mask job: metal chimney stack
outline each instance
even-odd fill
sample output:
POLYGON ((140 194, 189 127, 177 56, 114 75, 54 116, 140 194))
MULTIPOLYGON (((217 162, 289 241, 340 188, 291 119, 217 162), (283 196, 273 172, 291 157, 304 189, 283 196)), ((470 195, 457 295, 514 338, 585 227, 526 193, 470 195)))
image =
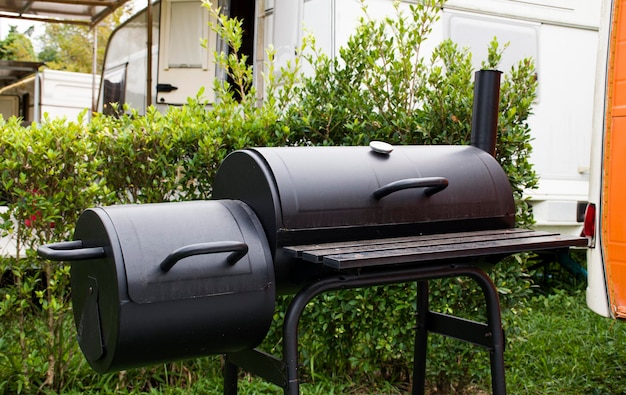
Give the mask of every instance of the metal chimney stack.
POLYGON ((495 70, 480 70, 475 73, 474 97, 473 106, 471 141, 471 145, 481 149, 493 156, 495 156, 498 121, 500 90, 500 81, 502 72, 495 70))

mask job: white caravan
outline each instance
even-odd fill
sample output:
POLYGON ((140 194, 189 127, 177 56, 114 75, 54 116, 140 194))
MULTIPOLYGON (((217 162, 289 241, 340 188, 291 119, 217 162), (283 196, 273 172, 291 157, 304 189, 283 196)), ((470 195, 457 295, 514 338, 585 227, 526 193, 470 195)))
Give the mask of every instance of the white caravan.
MULTIPOLYGON (((425 48, 424 57, 441 40, 449 38, 471 49, 477 68, 486 55, 488 44, 495 35, 501 43, 510 42, 500 68, 505 71, 519 59, 530 56, 536 60, 539 88, 533 114, 529 121, 534 139, 532 161, 540 178, 538 189, 529 191, 538 228, 572 234, 581 233, 583 215, 588 197, 589 169, 593 100, 599 33, 601 0, 448 0, 425 48)), ((201 86, 205 87, 205 98, 213 101, 212 87, 215 78, 221 78, 211 59, 213 50, 219 49, 220 42, 208 28, 208 12, 202 8, 200 0, 162 0, 153 4, 151 18, 146 10, 141 11, 114 32, 109 43, 103 73, 99 110, 111 113, 110 103, 128 103, 142 114, 150 103, 158 107, 184 104, 187 97, 196 95, 201 86), (151 83, 147 84, 147 20, 152 18, 151 83), (208 49, 199 46, 200 36, 208 40, 208 49)), ((318 46, 334 57, 354 30, 361 15, 361 2, 354 0, 221 0, 216 4, 232 16, 244 19, 245 36, 242 50, 254 64, 255 81, 262 92, 260 73, 264 67, 265 49, 271 44, 275 47, 278 66, 293 58, 304 32, 313 32, 318 46)), ((370 15, 382 16, 393 12, 393 0, 366 0, 370 15)))
POLYGON ((93 92, 94 84, 94 78, 92 74, 81 73, 43 69, 21 79, 12 84, 0 88, 0 112, 5 120, 12 116, 22 117, 23 123, 27 125, 33 122, 41 122, 45 113, 51 118, 63 117, 74 122, 80 113, 93 107, 94 96, 93 92))

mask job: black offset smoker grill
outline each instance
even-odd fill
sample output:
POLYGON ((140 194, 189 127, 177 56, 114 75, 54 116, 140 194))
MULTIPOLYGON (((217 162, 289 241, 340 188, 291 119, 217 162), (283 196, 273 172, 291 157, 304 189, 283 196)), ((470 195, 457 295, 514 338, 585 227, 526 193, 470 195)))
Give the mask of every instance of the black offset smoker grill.
POLYGON ((237 394, 237 369, 242 368, 282 387, 286 394, 299 394, 297 332, 299 319, 308 302, 321 293, 340 289, 418 281, 418 294, 413 393, 424 393, 427 332, 439 333, 487 348, 490 352, 493 393, 506 393, 503 355, 504 343, 497 290, 482 268, 516 252, 586 246, 586 239, 514 228, 515 205, 508 179, 494 157, 500 72, 480 71, 476 75, 472 146, 440 146, 358 147, 294 147, 249 149, 234 152, 225 159, 217 173, 212 200, 206 201, 106 207, 86 210, 77 221, 74 241, 41 246, 39 254, 50 259, 71 261, 72 297, 79 344, 90 365, 99 373, 212 354, 226 354, 224 394, 237 394), (429 311, 427 281, 433 278, 466 276, 477 282, 486 297, 487 323, 480 323, 429 311), (296 293, 283 322, 284 356, 280 359, 255 349, 266 335, 273 317, 276 293, 296 293))

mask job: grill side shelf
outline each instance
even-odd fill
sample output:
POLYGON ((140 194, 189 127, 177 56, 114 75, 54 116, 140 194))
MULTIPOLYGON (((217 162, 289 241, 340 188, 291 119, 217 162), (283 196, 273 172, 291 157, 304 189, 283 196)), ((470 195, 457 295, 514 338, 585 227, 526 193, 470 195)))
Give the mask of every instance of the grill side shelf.
POLYGON ((521 229, 506 229, 407 237, 356 241, 283 247, 290 255, 308 262, 319 263, 338 270, 372 266, 378 266, 407 263, 423 263, 443 260, 498 255, 508 255, 521 252, 558 249, 572 247, 587 247, 587 238, 521 229))
POLYGON ((531 230, 514 228, 509 229, 461 232, 438 234, 433 234, 418 236, 408 236, 391 238, 369 239, 365 240, 334 242, 329 243, 289 246, 283 248, 291 257, 304 259, 303 254, 312 253, 316 255, 325 253, 330 250, 342 250, 354 248, 362 248, 374 250, 379 246, 385 247, 390 245, 420 242, 430 245, 432 241, 444 242, 448 240, 458 241, 459 238, 480 236, 487 237, 495 235, 497 237, 504 235, 517 235, 533 233, 531 230))

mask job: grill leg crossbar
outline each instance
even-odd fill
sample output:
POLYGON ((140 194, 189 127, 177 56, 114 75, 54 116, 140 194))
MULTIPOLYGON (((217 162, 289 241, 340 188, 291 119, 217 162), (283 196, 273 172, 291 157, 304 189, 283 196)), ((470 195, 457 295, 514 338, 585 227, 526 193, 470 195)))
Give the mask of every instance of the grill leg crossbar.
POLYGON ((250 349, 239 352, 226 354, 224 364, 224 395, 237 395, 237 376, 239 368, 256 375, 284 389, 287 389, 287 372, 286 367, 283 361, 265 352, 255 349, 250 349))
POLYGON ((322 293, 337 290, 418 281, 417 323, 415 341, 413 384, 412 393, 415 395, 424 394, 427 350, 427 332, 437 333, 481 346, 489 350, 490 354, 492 385, 493 395, 506 395, 504 363, 504 334, 502 329, 499 300, 496 288, 485 272, 475 266, 446 264, 424 267, 412 267, 364 273, 335 274, 311 283, 302 289, 294 298, 288 308, 283 325, 283 361, 258 350, 250 350, 226 355, 226 362, 224 370, 224 395, 237 395, 237 370, 241 368, 281 387, 286 395, 299 395, 298 326, 300 318, 306 306, 313 298, 322 293), (487 313, 487 323, 485 324, 429 311, 427 280, 450 277, 470 277, 480 286, 485 297, 487 313))

